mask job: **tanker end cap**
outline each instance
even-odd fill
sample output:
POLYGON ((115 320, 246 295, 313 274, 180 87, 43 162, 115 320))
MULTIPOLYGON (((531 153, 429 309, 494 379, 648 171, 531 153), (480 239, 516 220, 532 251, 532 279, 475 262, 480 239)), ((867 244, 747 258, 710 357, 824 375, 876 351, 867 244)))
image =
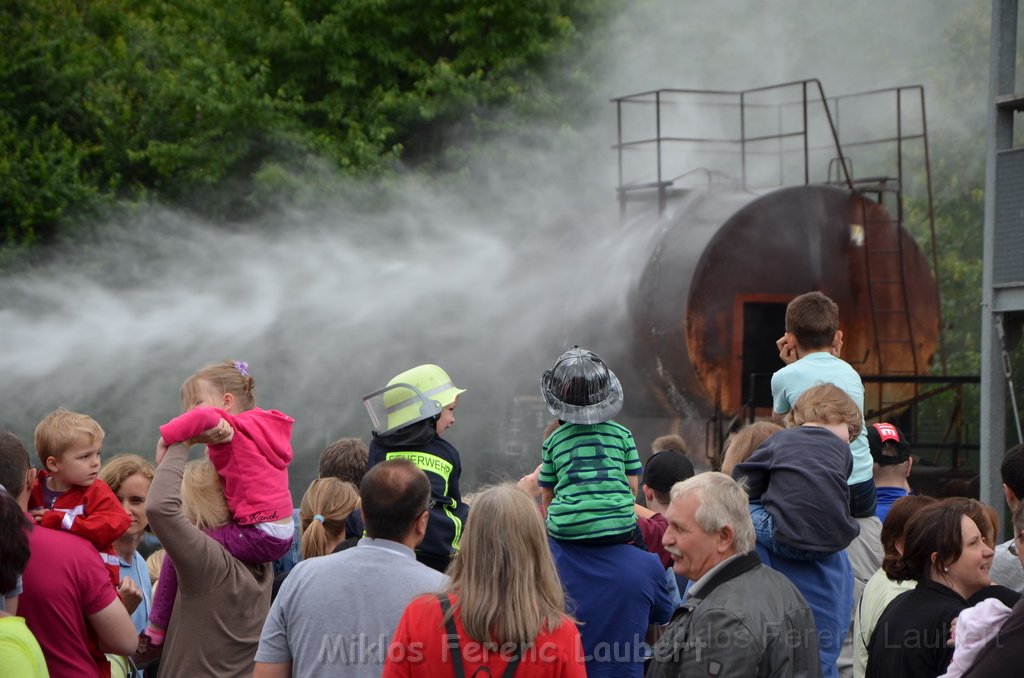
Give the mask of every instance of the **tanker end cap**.
POLYGON ((610 420, 622 409, 623 395, 621 384, 616 376, 596 353, 576 347, 560 355, 553 368, 544 372, 541 379, 541 392, 550 413, 562 421, 577 424, 596 424, 610 420))

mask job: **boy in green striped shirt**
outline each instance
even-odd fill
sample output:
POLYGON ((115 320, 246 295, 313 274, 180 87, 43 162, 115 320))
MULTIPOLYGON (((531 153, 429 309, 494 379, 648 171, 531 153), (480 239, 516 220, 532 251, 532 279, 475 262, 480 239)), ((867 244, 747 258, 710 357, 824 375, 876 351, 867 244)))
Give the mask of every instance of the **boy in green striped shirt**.
POLYGON ((636 516, 633 508, 642 467, 632 434, 627 428, 611 420, 622 408, 623 394, 618 379, 597 354, 577 346, 561 355, 552 369, 544 372, 541 381, 541 389, 549 410, 560 422, 560 426, 544 441, 539 479, 549 535, 559 540, 614 544, 634 542, 636 530, 636 516))

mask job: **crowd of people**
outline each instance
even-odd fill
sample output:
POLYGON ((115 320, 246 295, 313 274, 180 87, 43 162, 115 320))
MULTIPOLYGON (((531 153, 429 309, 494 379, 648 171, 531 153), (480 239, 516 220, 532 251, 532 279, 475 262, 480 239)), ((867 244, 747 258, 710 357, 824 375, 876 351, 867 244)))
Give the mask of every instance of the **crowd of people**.
POLYGON ((462 495, 460 452, 445 438, 462 393, 443 368, 429 363, 406 370, 363 399, 373 431, 369 447, 356 437, 337 440, 321 454, 318 475, 295 506, 288 488, 292 419, 280 411, 258 408, 248 364, 232 360, 203 366, 181 388, 182 414, 160 428, 154 464, 137 455, 116 456, 101 465, 104 429, 88 415, 57 409, 38 423, 33 441, 39 469, 18 437, 0 431, 0 676, 256 676, 525 676, 578 677, 795 676, 1010 676, 1024 657, 1024 445, 1007 450, 1001 468, 1005 497, 1013 512, 1014 538, 998 545, 999 512, 973 499, 917 497, 911 490, 911 444, 895 424, 864 422, 863 384, 841 355, 838 307, 816 291, 794 299, 786 310, 786 334, 776 342, 784 366, 772 377, 773 419, 742 427, 726 440, 721 470, 696 473, 680 436, 661 436, 643 462, 630 429, 615 420, 625 399, 618 377, 596 353, 577 347, 564 352, 539 381, 552 420, 539 441, 535 469, 518 480, 462 495))

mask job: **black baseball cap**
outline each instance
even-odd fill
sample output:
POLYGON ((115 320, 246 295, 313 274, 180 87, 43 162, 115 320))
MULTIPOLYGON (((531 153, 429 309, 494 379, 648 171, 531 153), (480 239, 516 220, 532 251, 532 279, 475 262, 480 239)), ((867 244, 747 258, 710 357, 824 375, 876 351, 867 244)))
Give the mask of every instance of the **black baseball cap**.
POLYGON ((685 454, 680 451, 669 449, 654 454, 646 462, 643 473, 643 483, 652 489, 659 492, 669 492, 673 485, 694 476, 695 472, 692 464, 685 454))
POLYGON ((899 464, 905 462, 911 457, 910 446, 905 437, 898 427, 889 423, 877 423, 869 426, 867 432, 869 448, 874 461, 882 466, 899 464), (891 447, 887 450, 883 450, 883 443, 891 443, 897 448, 894 454, 891 447))

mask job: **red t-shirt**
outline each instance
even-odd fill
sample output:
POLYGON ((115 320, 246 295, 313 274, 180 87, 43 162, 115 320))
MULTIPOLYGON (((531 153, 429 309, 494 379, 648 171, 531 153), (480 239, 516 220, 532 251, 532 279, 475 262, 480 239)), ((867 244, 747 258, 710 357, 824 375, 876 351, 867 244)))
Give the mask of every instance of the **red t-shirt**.
POLYGON ((94 634, 85 617, 103 610, 115 600, 116 594, 106 570, 92 545, 82 537, 38 526, 29 533, 30 558, 23 574, 23 592, 19 599, 18 610, 42 648, 50 675, 65 678, 110 677, 110 665, 98 648, 94 634))
MULTIPOLYGON (((390 644, 382 678, 396 678, 414 675, 418 678, 452 678, 452 652, 445 639, 445 631, 440 604, 435 595, 426 595, 413 600, 404 611, 390 644)), ((532 678, 586 678, 584 656, 579 634, 575 624, 567 619, 554 631, 542 631, 533 644, 522 656, 518 675, 528 675, 532 678)), ((486 666, 494 677, 502 676, 510 656, 494 650, 486 651, 481 644, 467 636, 460 619, 456 613, 456 628, 459 635, 466 677, 474 675, 476 670, 486 666)), ((458 598, 451 596, 453 605, 458 598)))

